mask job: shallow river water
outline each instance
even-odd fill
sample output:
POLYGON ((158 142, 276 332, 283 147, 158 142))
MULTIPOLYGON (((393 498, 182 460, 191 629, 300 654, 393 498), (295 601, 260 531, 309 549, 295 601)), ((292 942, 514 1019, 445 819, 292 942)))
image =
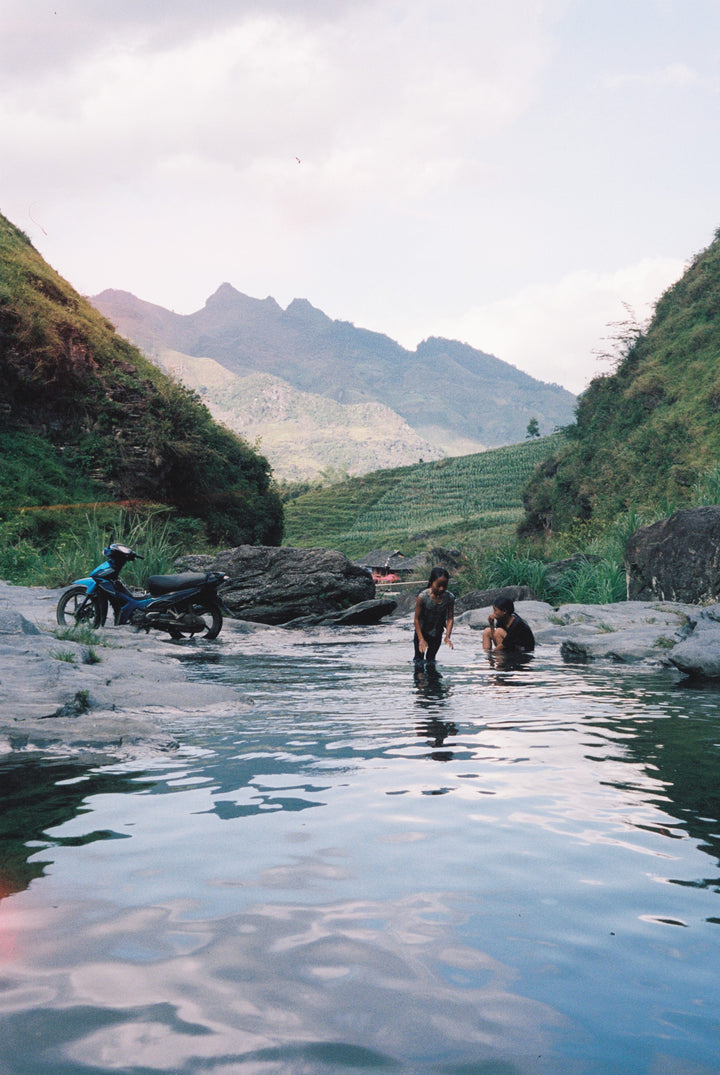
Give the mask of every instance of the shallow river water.
POLYGON ((720 697, 716 687, 692 688, 664 669, 568 664, 549 646, 526 665, 501 667, 482 655, 478 632, 458 631, 455 652, 443 651, 438 678, 413 672, 409 630, 393 625, 342 631, 223 633, 217 642, 187 646, 189 676, 238 685, 238 707, 195 719, 167 716, 179 750, 141 763, 89 767, 82 759, 29 752, 0 758, 0 1073, 4 1075, 170 1075, 388 1072, 454 1075, 705 1075, 720 1072, 720 697))

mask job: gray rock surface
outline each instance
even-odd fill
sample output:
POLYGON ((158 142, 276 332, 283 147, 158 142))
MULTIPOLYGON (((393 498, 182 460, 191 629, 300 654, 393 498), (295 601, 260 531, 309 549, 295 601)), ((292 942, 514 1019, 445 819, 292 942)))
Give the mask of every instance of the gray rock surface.
POLYGON ((176 563, 179 570, 222 570, 232 579, 222 592, 223 601, 234 615, 241 619, 270 624, 283 624, 301 617, 339 612, 375 597, 375 584, 365 570, 355 565, 341 553, 334 550, 260 546, 245 546, 223 551, 215 557, 186 557, 176 563))
POLYGON ((340 612, 301 617, 281 625, 287 628, 299 628, 307 626, 366 626, 375 624, 396 610, 397 601, 390 598, 378 598, 358 603, 340 612))
POLYGON ((481 591, 470 591, 457 599, 455 609, 457 615, 474 609, 492 607, 493 603, 501 598, 510 598, 514 602, 525 601, 536 601, 536 596, 528 586, 508 586, 500 588, 494 588, 481 591))
POLYGON ((693 677, 708 678, 720 678, 720 605, 715 605, 702 609, 692 632, 668 654, 669 661, 681 671, 693 677))
MULTIPOLYGON (((107 628, 97 632, 98 643, 91 646, 56 635, 55 609, 61 590, 17 587, 0 581, 0 681, 0 752, 20 749, 60 747, 98 756, 131 757, 176 749, 177 743, 163 728, 172 717, 180 715, 196 718, 207 712, 217 713, 229 705, 236 711, 240 703, 233 689, 204 683, 201 694, 189 680, 178 653, 187 654, 191 648, 163 640, 167 636, 138 634, 130 629, 107 628), (16 631, 6 630, 14 622, 16 631)), ((208 653, 216 643, 206 642, 194 649, 208 653)))
MULTIPOLYGON (((190 662, 216 659, 228 636, 277 630, 255 622, 230 620, 217 640, 175 643, 160 634, 137 634, 129 629, 109 627, 98 632, 92 645, 58 636, 54 610, 61 591, 16 587, 0 581, 0 752, 34 749, 71 751, 104 758, 143 757, 174 750, 177 744, 171 728, 226 713, 233 718, 251 704, 242 688, 189 679, 187 671, 190 662)), ((631 602, 608 605, 567 605, 556 609, 542 602, 520 601, 516 609, 531 624, 537 640, 536 658, 542 658, 543 647, 558 649, 570 660, 652 661, 693 676, 720 679, 720 604, 705 608, 669 602, 631 602)), ((485 627, 491 605, 459 614, 456 641, 466 631, 485 627)), ((391 620, 386 629, 412 630, 410 612, 404 622, 391 620)))
MULTIPOLYGON (((649 661, 669 665, 671 652, 690 635, 703 612, 697 606, 666 602, 625 602, 602 605, 568 604, 555 609, 544 602, 516 602, 516 610, 531 626, 538 645, 558 645, 566 658, 575 660, 608 659, 622 662, 649 661)), ((462 614, 457 621, 480 630, 486 626, 491 606, 462 614)))
POLYGON ((720 599, 720 506, 706 506, 682 510, 649 526, 641 528, 627 542, 625 553, 629 600, 657 599, 682 602, 701 603, 720 599))

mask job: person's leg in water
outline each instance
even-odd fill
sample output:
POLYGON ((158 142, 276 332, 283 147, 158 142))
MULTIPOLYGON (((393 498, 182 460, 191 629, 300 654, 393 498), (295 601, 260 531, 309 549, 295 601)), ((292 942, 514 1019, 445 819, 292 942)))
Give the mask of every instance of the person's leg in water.
POLYGON ((427 647, 425 654, 421 653, 419 639, 416 632, 414 635, 414 664, 421 664, 424 662, 434 663, 436 655, 439 649, 441 642, 441 638, 436 639, 431 636, 426 636, 427 647))
POLYGON ((425 655, 425 660, 426 664, 434 665, 437 653, 440 647, 442 639, 442 635, 435 638, 430 636, 426 638, 428 645, 425 655))

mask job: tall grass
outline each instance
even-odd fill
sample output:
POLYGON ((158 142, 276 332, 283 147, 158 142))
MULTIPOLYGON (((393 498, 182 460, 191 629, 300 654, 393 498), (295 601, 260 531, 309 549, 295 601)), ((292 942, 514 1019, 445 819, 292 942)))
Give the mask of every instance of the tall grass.
POLYGON ((692 502, 695 506, 720 505, 720 467, 715 466, 699 476, 694 485, 692 502))
POLYGON ((42 534, 43 518, 35 515, 28 524, 27 516, 15 515, 0 526, 0 577, 19 584, 53 587, 66 585, 77 578, 85 577, 103 560, 103 549, 113 542, 126 544, 135 549, 144 559, 127 565, 123 573, 124 581, 132 586, 142 586, 147 575, 171 572, 174 560, 185 550, 185 543, 197 536, 201 524, 193 520, 177 520, 169 509, 159 508, 142 515, 125 509, 110 512, 103 510, 82 514, 70 513, 47 534, 42 534))
POLYGON ((627 594, 624 564, 618 557, 576 554, 562 571, 553 570, 549 562, 514 544, 486 554, 476 553, 463 573, 461 582, 464 588, 499 589, 509 586, 527 586, 537 598, 556 606, 569 603, 590 604, 605 604, 623 600, 627 594))
POLYGON ((85 576, 101 561, 103 549, 113 542, 120 542, 136 550, 144 559, 128 563, 123 572, 124 581, 130 585, 141 586, 147 575, 168 573, 182 549, 173 536, 171 522, 167 512, 160 509, 143 518, 122 510, 115 526, 109 528, 95 515, 86 515, 84 528, 67 539, 46 561, 46 571, 54 578, 62 579, 61 585, 76 578, 85 576))

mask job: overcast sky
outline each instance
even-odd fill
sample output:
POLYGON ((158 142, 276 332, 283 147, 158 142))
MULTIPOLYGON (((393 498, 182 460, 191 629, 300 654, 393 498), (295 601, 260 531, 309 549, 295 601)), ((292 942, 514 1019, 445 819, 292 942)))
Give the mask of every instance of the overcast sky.
POLYGON ((115 287, 184 314, 195 311, 225 281, 254 298, 272 296, 284 307, 295 297, 305 298, 330 316, 387 334, 411 349, 430 334, 463 340, 539 377, 579 392, 593 375, 608 368, 596 353, 609 349, 614 323, 649 317, 654 302, 720 227, 720 0, 0 0, 0 211, 26 232, 51 265, 84 295, 115 287))

